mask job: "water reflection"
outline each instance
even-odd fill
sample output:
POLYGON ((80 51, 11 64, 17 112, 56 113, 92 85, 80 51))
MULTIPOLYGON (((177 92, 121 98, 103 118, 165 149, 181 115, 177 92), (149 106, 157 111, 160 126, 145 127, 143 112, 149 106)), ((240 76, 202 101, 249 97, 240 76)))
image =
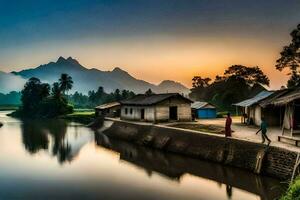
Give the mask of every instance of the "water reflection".
MULTIPOLYGON (((25 148, 29 153, 34 154, 42 150, 47 150, 50 155, 55 156, 60 164, 64 164, 66 162, 71 162, 80 150, 81 146, 74 150, 71 143, 76 143, 76 140, 80 142, 82 141, 82 138, 80 138, 77 129, 77 125, 73 125, 75 131, 75 135, 67 135, 67 130, 69 126, 65 120, 56 119, 54 120, 29 120, 23 121, 21 126, 22 134, 22 140, 25 148)), ((87 142, 90 140, 83 140, 83 145, 87 142)))
POLYGON ((82 197, 88 196, 92 199, 99 199, 104 196, 108 199, 220 199, 258 199, 274 199, 281 194, 281 186, 278 181, 267 177, 257 176, 246 171, 222 166, 222 165, 158 151, 110 138, 101 133, 101 129, 96 132, 79 124, 68 123, 64 120, 32 121, 26 121, 20 122, 4 117, 0 119, 6 123, 0 130, 0 184, 0 199, 13 199, 24 195, 31 199, 37 196, 41 199, 51 196, 55 199, 68 199, 67 197, 74 199, 83 199, 82 197), (16 156, 8 158, 12 153, 16 156))
MULTIPOLYGON (((154 171, 155 172, 160 174, 173 181, 180 182, 182 178, 185 174, 189 174, 218 182, 222 187, 222 184, 226 185, 226 193, 229 200, 232 197, 234 192, 234 188, 238 188, 260 196, 261 199, 271 200, 279 197, 282 190, 282 185, 276 181, 274 182, 272 178, 258 176, 243 170, 222 166, 222 165, 209 162, 168 153, 165 153, 129 143, 109 138, 105 135, 101 133, 95 133, 95 140, 98 145, 120 153, 120 160, 126 161, 142 169, 147 173, 150 178, 154 171)), ((201 187, 200 185, 195 187, 201 187)))

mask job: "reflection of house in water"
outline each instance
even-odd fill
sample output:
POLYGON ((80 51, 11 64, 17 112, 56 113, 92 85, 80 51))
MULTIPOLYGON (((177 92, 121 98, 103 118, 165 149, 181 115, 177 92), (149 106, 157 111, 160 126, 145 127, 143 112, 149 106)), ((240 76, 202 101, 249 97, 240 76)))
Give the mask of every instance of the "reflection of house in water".
POLYGON ((150 176, 155 172, 176 181, 180 181, 184 174, 190 174, 198 177, 215 181, 226 185, 226 192, 229 198, 235 190, 231 188, 238 188, 260 196, 263 199, 270 200, 278 197, 282 194, 278 188, 281 187, 277 181, 274 182, 272 178, 258 176, 246 171, 235 168, 224 167, 220 164, 181 156, 175 154, 165 153, 125 142, 112 139, 100 133, 96 133, 95 138, 97 145, 107 148, 120 153, 120 159, 128 162, 143 169, 150 176), (275 189, 270 192, 270 188, 274 188, 275 189))
MULTIPOLYGON (((33 154, 38 152, 41 150, 46 150, 51 156, 56 156, 59 162, 63 163, 67 161, 72 161, 79 153, 82 147, 89 142, 93 140, 93 134, 88 134, 83 130, 84 134, 80 134, 80 131, 76 131, 78 128, 76 125, 72 126, 68 126, 67 122, 63 120, 44 120, 42 121, 24 121, 22 125, 22 138, 25 149, 29 152, 33 154)), ((79 128, 84 128, 85 127, 80 126, 79 128)))

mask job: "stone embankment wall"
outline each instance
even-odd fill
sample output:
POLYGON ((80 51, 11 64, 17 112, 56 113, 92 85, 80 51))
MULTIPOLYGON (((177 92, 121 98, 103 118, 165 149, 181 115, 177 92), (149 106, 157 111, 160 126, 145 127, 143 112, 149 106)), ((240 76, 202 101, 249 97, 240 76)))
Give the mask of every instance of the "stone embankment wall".
POLYGON ((111 137, 162 150, 186 155, 201 159, 204 159, 220 163, 227 165, 242 168, 257 173, 274 177, 281 179, 287 179, 291 178, 297 154, 298 153, 279 148, 255 143, 231 138, 225 138, 220 136, 208 134, 201 134, 186 130, 182 130, 152 125, 144 125, 136 124, 120 121, 115 121, 110 128, 106 129, 103 133, 111 137))

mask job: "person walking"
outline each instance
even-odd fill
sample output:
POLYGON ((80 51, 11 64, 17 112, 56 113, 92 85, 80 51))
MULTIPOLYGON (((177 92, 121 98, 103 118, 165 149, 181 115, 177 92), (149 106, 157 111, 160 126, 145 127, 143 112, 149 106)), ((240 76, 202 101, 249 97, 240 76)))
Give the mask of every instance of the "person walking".
POLYGON ((255 133, 258 134, 261 130, 262 142, 263 143, 264 143, 266 139, 268 142, 267 146, 268 145, 269 146, 271 142, 271 140, 267 137, 266 132, 267 134, 267 124, 264 119, 263 117, 261 120, 261 122, 260 129, 255 133))
POLYGON ((231 137, 231 126, 232 122, 231 115, 228 111, 225 125, 225 137, 231 137))

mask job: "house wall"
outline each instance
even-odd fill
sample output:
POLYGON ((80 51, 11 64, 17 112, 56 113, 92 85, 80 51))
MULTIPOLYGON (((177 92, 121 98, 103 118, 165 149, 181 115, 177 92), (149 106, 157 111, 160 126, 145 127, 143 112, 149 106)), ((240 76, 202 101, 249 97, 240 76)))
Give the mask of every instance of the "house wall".
POLYGON ((172 106, 176 106, 177 108, 178 121, 190 121, 192 117, 191 114, 191 105, 185 101, 180 99, 175 98, 171 98, 171 99, 166 100, 157 104, 153 106, 129 106, 123 105, 121 108, 121 119, 129 120, 133 120, 140 121, 141 119, 141 109, 145 109, 145 117, 144 121, 168 121, 169 119, 169 108, 172 106), (130 109, 132 109, 132 114, 130 113, 130 109), (126 107, 128 111, 126 115, 126 107))
POLYGON ((190 121, 192 118, 191 108, 191 104, 181 99, 175 98, 170 98, 156 105, 156 119, 159 121, 169 120, 169 108, 173 106, 176 106, 177 108, 177 113, 179 122, 180 121, 190 121))
POLYGON ((293 110, 294 112, 292 105, 288 104, 286 107, 284 117, 283 124, 284 128, 289 129, 291 128, 292 121, 293 115, 293 110))
POLYGON ((261 124, 261 115, 262 117, 261 111, 261 107, 259 105, 255 105, 255 106, 248 107, 246 108, 246 112, 248 115, 248 117, 252 119, 254 124, 258 126, 261 124))
POLYGON ((154 106, 122 106, 121 109, 121 119, 130 120, 137 120, 137 121, 141 120, 141 110, 143 109, 145 110, 144 119, 146 121, 154 121, 154 115, 155 111, 154 106), (126 112, 126 108, 127 110, 127 115, 126 112), (132 113, 131 111, 132 108, 132 113))
POLYGON ((266 123, 267 121, 268 126, 281 126, 283 120, 284 112, 284 108, 282 107, 269 106, 265 108, 262 108, 262 115, 265 119, 266 123))
POLYGON ((212 108, 204 108, 202 109, 203 108, 197 110, 197 117, 201 119, 207 119, 216 118, 216 109, 212 108))
POLYGON ((119 117, 120 115, 120 108, 122 107, 118 106, 114 106, 116 107, 113 107, 105 109, 95 109, 95 114, 96 116, 103 115, 107 117, 119 117))

